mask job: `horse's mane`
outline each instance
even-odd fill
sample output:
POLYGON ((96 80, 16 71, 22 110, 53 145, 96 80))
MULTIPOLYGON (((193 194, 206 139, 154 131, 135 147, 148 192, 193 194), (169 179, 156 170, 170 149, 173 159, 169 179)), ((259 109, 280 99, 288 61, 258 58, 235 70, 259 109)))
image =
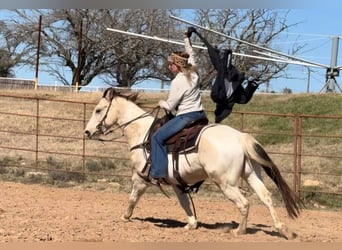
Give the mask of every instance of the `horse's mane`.
MULTIPOLYGON (((134 103, 139 107, 142 108, 147 108, 151 109, 151 106, 146 105, 146 103, 139 99, 141 92, 142 91, 134 91, 134 92, 128 89, 119 89, 112 87, 110 87, 105 90, 103 94, 103 98, 105 98, 110 102, 116 97, 121 97, 134 103)), ((155 107, 154 105, 152 108, 155 107)))
POLYGON ((133 92, 130 90, 121 90, 111 87, 105 90, 103 94, 103 98, 105 98, 109 100, 109 101, 113 100, 113 98, 117 97, 121 97, 131 101, 134 102, 136 102, 140 94, 140 92, 133 92))

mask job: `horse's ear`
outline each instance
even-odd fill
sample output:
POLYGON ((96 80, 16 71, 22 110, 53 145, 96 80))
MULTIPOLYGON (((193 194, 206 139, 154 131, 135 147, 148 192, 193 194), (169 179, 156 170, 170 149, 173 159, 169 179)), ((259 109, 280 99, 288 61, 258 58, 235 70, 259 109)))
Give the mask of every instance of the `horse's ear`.
POLYGON ((110 88, 109 88, 105 90, 103 94, 103 98, 105 98, 109 101, 112 101, 113 99, 117 94, 115 90, 116 89, 110 88))
POLYGON ((137 102, 136 101, 138 98, 140 94, 140 92, 134 92, 136 93, 131 93, 128 97, 129 100, 133 102, 137 102))

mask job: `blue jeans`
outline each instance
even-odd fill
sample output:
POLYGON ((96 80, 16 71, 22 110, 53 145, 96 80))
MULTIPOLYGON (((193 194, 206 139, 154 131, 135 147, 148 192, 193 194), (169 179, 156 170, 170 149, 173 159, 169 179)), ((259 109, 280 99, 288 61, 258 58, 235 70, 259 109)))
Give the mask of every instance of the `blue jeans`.
POLYGON ((154 178, 163 178, 167 177, 168 173, 168 158, 167 149, 165 143, 168 139, 184 128, 188 123, 196 120, 201 119, 206 117, 206 113, 203 111, 195 111, 197 112, 192 112, 184 114, 179 115, 175 117, 169 121, 156 131, 152 137, 151 146, 151 169, 150 176, 154 178))

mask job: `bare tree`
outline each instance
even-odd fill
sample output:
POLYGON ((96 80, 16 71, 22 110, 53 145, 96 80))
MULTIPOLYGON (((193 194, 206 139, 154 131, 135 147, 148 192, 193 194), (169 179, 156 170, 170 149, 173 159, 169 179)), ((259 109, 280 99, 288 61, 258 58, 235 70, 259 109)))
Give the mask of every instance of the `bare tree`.
MULTIPOLYGON (((247 44, 253 44, 274 50, 282 49, 272 43, 273 41, 295 24, 287 24, 287 16, 288 12, 283 13, 276 10, 252 9, 244 10, 232 9, 196 10, 195 22, 202 26, 207 27, 234 38, 234 41, 225 36, 220 36, 211 32, 198 30, 204 34, 213 45, 229 48, 238 53, 252 55, 261 56, 254 51, 266 52, 247 44)), ((269 82, 273 78, 281 77, 288 64, 245 57, 234 56, 233 63, 242 71, 249 75, 260 79, 265 82, 269 82)), ((202 62, 205 62, 202 66, 203 76, 203 87, 208 87, 215 76, 215 72, 206 53, 202 51, 202 62)), ((294 44, 291 53, 293 56, 306 45, 300 45, 294 44)))
MULTIPOLYGON (((169 18, 169 14, 186 15, 191 20, 201 25, 229 35, 238 39, 270 48, 274 47, 272 43, 282 32, 287 30, 291 25, 286 24, 286 12, 283 16, 275 10, 247 10, 227 9, 211 10, 199 9, 192 12, 188 10, 140 9, 95 9, 75 9, 25 10, 14 10, 14 17, 6 22, 12 27, 12 36, 24 44, 26 56, 21 58, 22 63, 35 65, 39 15, 43 17, 40 61, 46 71, 54 75, 65 85, 75 85, 77 81, 80 87, 89 85, 96 77, 111 85, 130 87, 142 81, 149 79, 158 79, 166 82, 171 80, 173 76, 166 66, 168 56, 172 50, 181 50, 182 47, 163 42, 134 37, 108 31, 106 27, 147 35, 175 39, 182 41, 183 32, 187 26, 169 18)), ((268 81, 272 78, 279 77, 287 65, 285 64, 241 57, 234 57, 234 62, 240 70, 256 77, 262 77, 263 81, 268 81)), ((209 42, 219 45, 223 44, 240 53, 255 54, 254 49, 247 45, 209 32, 204 32, 209 42)), ((215 74, 206 52, 202 50, 198 52, 202 88, 209 86, 215 74)), ((301 47, 295 47, 291 53, 297 52, 301 47)))
POLYGON ((8 51, 3 49, 0 49, 0 77, 14 77, 14 74, 12 69, 15 65, 11 59, 11 57, 8 51))
MULTIPOLYGON (((120 86, 131 86, 147 79, 158 79, 164 81, 169 81, 173 76, 166 66, 168 55, 174 47, 162 42, 138 38, 107 31, 106 37, 108 37, 117 45, 112 48, 111 58, 113 58, 112 68, 108 68, 107 83, 110 83, 111 79, 116 79, 116 83, 120 86)), ((108 10, 105 21, 108 27, 119 29, 145 35, 156 36, 172 36, 175 32, 175 28, 170 26, 170 20, 167 16, 172 12, 167 10, 127 10, 114 14, 108 10)), ((178 37, 182 37, 182 33, 178 33, 178 37)))
MULTIPOLYGON (((43 16, 41 59, 41 64, 46 65, 47 71, 56 76, 64 85, 75 85, 78 79, 80 87, 88 85, 96 77, 102 76, 109 85, 125 86, 129 87, 144 80, 153 78, 168 81, 171 76, 170 72, 166 71, 164 66, 167 56, 163 48, 170 49, 165 43, 158 43, 110 33, 106 28, 111 27, 135 32, 148 34, 165 33, 169 10, 101 10, 77 9, 59 10, 15 10, 17 17, 12 21, 16 26, 16 30, 20 29, 27 33, 37 32, 39 15, 43 16)), ((36 37, 32 36, 25 40, 33 51, 37 45, 36 37)), ((35 65, 34 56, 28 58, 30 64, 35 65)))
POLYGON ((6 22, 0 20, 0 77, 15 77, 15 73, 14 68, 19 65, 23 63, 23 57, 27 52, 22 44, 22 39, 19 39, 21 34, 19 33, 15 33, 11 32, 11 27, 6 24, 6 22))

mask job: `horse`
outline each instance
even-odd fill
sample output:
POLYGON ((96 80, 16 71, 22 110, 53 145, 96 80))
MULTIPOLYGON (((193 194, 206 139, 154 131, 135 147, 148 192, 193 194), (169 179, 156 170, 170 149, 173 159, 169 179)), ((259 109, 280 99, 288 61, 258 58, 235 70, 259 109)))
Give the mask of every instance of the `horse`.
MULTIPOLYGON (((252 135, 237 130, 229 126, 221 124, 210 124, 203 129, 195 149, 186 154, 179 154, 179 174, 186 183, 190 184, 209 179, 216 184, 226 197, 236 205, 242 217, 236 229, 229 230, 234 236, 246 234, 249 203, 239 188, 240 178, 244 179, 255 192, 268 209, 273 220, 275 229, 286 239, 294 239, 297 235, 281 222, 273 205, 270 191, 266 188, 262 178, 262 169, 272 179, 281 194, 289 217, 295 220, 300 213, 300 203, 298 198, 288 185, 281 175, 279 169, 269 156, 263 147, 252 135)), ((129 221, 140 198, 151 184, 136 173, 144 168, 146 161, 146 150, 136 145, 143 145, 146 135, 155 119, 150 112, 147 112, 136 103, 137 94, 132 92, 126 93, 113 88, 108 88, 103 93, 102 97, 94 109, 84 131, 85 136, 91 139, 98 139, 102 136, 108 134, 111 129, 121 129, 130 148, 130 158, 133 165, 132 178, 132 190, 130 194, 128 208, 121 218, 125 221, 129 221)), ((170 173, 166 181, 171 186, 187 216, 188 221, 184 228, 189 229, 196 229, 198 225, 196 214, 191 206, 192 199, 178 187, 178 183, 170 173)), ((169 173, 172 160, 169 154, 169 173)))

